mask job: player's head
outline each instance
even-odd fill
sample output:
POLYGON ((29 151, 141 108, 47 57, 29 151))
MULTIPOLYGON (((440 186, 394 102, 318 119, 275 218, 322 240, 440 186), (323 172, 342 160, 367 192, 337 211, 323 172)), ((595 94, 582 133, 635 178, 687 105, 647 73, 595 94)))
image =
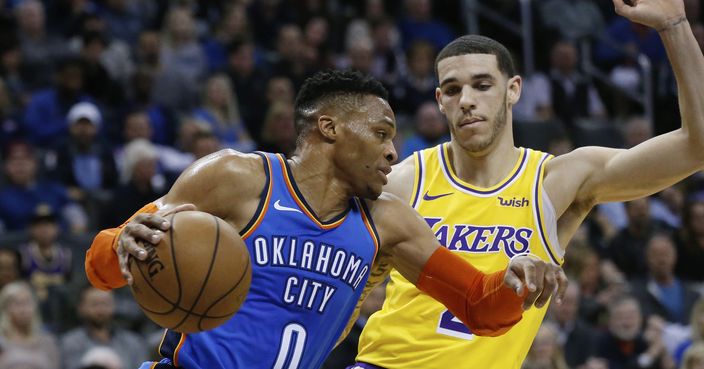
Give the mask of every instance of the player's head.
POLYGON ((465 35, 453 41, 440 51, 435 62, 435 71, 440 85, 436 90, 436 99, 442 112, 447 116, 453 140, 465 150, 475 153, 481 153, 492 147, 498 137, 502 135, 512 140, 511 133, 503 129, 509 120, 510 108, 519 100, 521 87, 521 78, 515 74, 515 68, 509 52, 505 47, 493 39, 476 35, 465 35))
POLYGON ((318 73, 306 80, 295 99, 295 125, 298 136, 297 143, 297 150, 313 148, 323 150, 332 162, 342 180, 349 184, 352 194, 373 199, 379 196, 392 162, 396 160, 397 156, 392 141, 396 131, 395 116, 387 101, 388 94, 380 82, 357 72, 330 70, 318 73))

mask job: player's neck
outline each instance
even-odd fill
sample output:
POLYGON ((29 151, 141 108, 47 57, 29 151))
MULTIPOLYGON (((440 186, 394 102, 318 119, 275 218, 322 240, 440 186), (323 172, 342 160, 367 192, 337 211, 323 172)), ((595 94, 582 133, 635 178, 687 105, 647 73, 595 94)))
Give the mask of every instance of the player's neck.
POLYGON ((473 185, 481 187, 490 187, 495 185, 505 178, 514 167, 519 159, 520 154, 520 150, 515 147, 512 139, 503 139, 498 136, 495 144, 482 153, 474 153, 464 150, 457 142, 451 141, 449 152, 450 162, 453 170, 458 177, 464 181, 473 185))
POLYGON ((304 149, 291 158, 288 162, 291 169, 291 173, 299 190, 307 203, 312 209, 320 221, 326 221, 335 217, 347 209, 351 195, 351 190, 346 183, 335 177, 335 171, 332 164, 327 158, 326 154, 309 152, 304 149))

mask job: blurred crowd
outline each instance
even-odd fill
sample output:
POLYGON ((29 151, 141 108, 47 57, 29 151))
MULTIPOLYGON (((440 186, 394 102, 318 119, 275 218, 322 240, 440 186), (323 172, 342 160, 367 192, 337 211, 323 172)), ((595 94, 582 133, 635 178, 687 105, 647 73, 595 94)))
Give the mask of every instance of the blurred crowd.
MULTIPOLYGON (((117 226, 141 206, 163 195, 183 169, 199 158, 226 147, 245 152, 261 150, 291 155, 295 147, 293 101, 305 78, 325 68, 350 68, 375 76, 387 87, 398 124, 397 150, 401 158, 449 139, 447 125, 435 102, 434 57, 445 44, 469 29, 460 0, 0 0, 0 337, 0 369, 129 369, 156 355, 161 331, 144 317, 126 289, 109 292, 88 288, 83 271, 84 254, 97 230, 117 226)), ((591 214, 568 247, 565 269, 572 280, 564 304, 552 306, 523 367, 534 369, 704 368, 704 251, 704 176, 697 175, 646 199, 600 206, 591 214)), ((627 148, 679 126, 675 80, 656 32, 614 15, 611 2, 592 0, 538 0, 532 2, 535 72, 524 75, 522 97, 513 114, 516 143, 560 155, 575 147, 592 144, 627 148), (654 120, 649 122, 642 104, 630 97, 641 94, 647 82, 653 84, 654 120), (652 72, 642 68, 647 59, 652 72)), ((332 356, 329 369, 352 363, 358 330, 383 300, 382 289, 368 303, 352 334, 332 356)), ((520 68, 524 59, 520 38, 480 16, 479 30, 509 46, 520 68)), ((481 0, 483 4, 511 22, 521 22, 519 0, 481 0)), ((700 44, 704 45, 699 0, 685 0, 689 21, 700 44)))

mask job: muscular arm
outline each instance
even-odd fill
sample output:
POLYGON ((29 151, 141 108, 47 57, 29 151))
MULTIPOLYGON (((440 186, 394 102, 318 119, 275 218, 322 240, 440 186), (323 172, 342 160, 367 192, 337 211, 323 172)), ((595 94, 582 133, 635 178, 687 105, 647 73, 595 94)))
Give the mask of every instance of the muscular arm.
POLYGON ((167 194, 142 208, 120 227, 103 230, 97 235, 86 255, 85 268, 89 280, 95 287, 103 289, 117 288, 125 285, 129 276, 124 273, 128 253, 138 257, 141 249, 137 241, 157 244, 161 236, 160 231, 168 231, 168 224, 163 216, 168 212, 177 211, 187 204, 192 204, 198 210, 208 212, 225 220, 240 230, 247 224, 257 208, 260 193, 266 181, 261 156, 243 154, 230 150, 224 150, 200 159, 184 171, 167 194), (117 250, 124 255, 119 256, 117 250))
POLYGON ((456 255, 441 247, 430 229, 422 218, 399 198, 391 194, 385 193, 371 205, 371 213, 377 227, 382 244, 381 257, 388 257, 394 267, 407 279, 412 282, 421 290, 445 305, 454 314, 476 333, 480 335, 501 335, 521 319, 523 309, 533 305, 542 306, 553 292, 556 284, 554 268, 547 271, 553 275, 552 281, 543 285, 543 275, 550 266, 541 261, 528 257, 513 259, 507 270, 491 274, 484 274, 456 255), (529 293, 523 298, 523 280, 527 283, 529 293))
POLYGON ((559 216, 571 207, 582 208, 586 213, 594 204, 611 201, 624 201, 652 194, 670 186, 704 167, 704 84, 700 83, 704 72, 704 58, 685 18, 681 0, 640 0, 635 8, 623 4, 623 0, 614 0, 617 12, 634 21, 648 25, 659 30, 678 83, 679 103, 683 127, 675 131, 656 137, 628 150, 622 150, 594 147, 586 147, 556 158, 546 166, 546 178, 545 185, 559 216))

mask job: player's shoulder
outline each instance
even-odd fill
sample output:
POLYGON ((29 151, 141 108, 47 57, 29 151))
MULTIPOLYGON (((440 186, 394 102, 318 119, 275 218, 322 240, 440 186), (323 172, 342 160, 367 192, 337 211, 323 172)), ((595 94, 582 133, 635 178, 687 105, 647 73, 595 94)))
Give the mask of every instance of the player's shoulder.
POLYGON ((202 195, 213 195, 221 190, 235 195, 241 195, 245 197, 250 194, 254 196, 258 195, 267 180, 262 156, 257 154, 243 153, 230 149, 224 149, 203 157, 192 164, 184 171, 174 185, 178 189, 191 193, 196 192, 202 195))
POLYGON ((413 191, 416 166, 416 161, 413 154, 399 163, 392 166, 392 170, 388 177, 389 181, 387 185, 384 187, 384 191, 393 194, 402 199, 405 199, 409 201, 413 191))
POLYGON ((556 157, 549 161, 546 166, 546 176, 551 175, 564 176, 577 175, 582 171, 587 170, 597 165, 603 164, 603 161, 612 155, 613 151, 618 149, 595 146, 580 147, 568 153, 556 157))
POLYGON ((365 200, 370 211, 371 217, 378 229, 390 229, 403 228, 405 222, 418 215, 407 203, 393 193, 384 191, 376 200, 365 200))

